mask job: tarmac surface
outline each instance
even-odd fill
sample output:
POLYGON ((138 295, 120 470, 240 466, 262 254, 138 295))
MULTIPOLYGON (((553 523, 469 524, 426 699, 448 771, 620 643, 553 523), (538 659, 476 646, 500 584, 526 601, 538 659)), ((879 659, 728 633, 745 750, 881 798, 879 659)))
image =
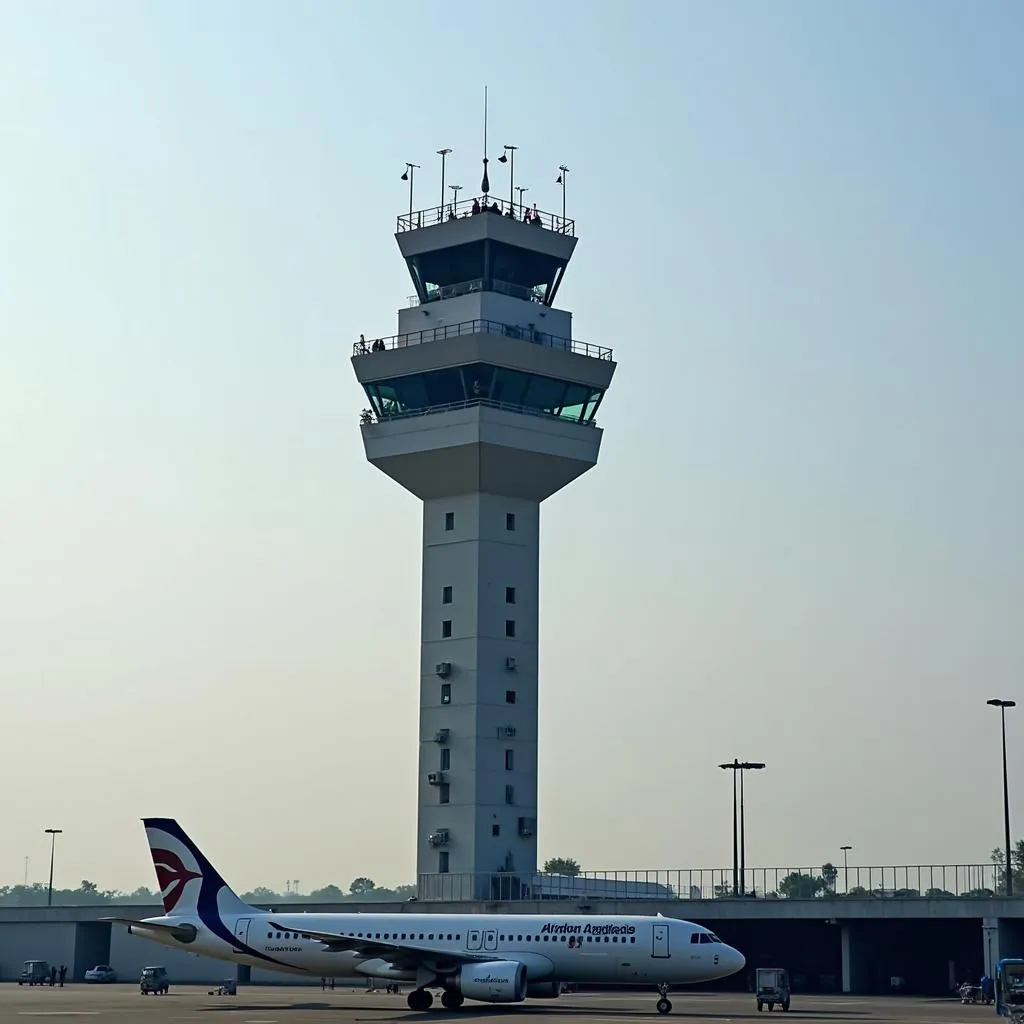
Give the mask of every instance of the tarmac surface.
MULTIPOLYGON (((524 1003, 500 1006, 466 1003, 459 1011, 444 1011, 437 999, 429 1012, 410 1012, 404 996, 349 989, 326 993, 311 987, 244 987, 237 996, 210 996, 208 987, 182 986, 173 988, 167 996, 142 996, 134 983, 105 986, 70 985, 63 988, 25 988, 11 983, 0 985, 0 1023, 37 1020, 96 1020, 98 1024, 185 1024, 348 1024, 393 1021, 512 1021, 537 1020, 547 1024, 682 1019, 688 1024, 724 1024, 769 1019, 757 1012, 753 995, 671 992, 672 1012, 663 1018, 655 1011, 656 992, 566 994, 555 1000, 528 1000, 524 1003)), ((958 998, 882 998, 794 994, 788 1017, 806 1024, 834 1024, 850 1020, 866 1024, 969 1024, 992 1021, 996 1014, 992 1006, 962 1005, 958 998)))

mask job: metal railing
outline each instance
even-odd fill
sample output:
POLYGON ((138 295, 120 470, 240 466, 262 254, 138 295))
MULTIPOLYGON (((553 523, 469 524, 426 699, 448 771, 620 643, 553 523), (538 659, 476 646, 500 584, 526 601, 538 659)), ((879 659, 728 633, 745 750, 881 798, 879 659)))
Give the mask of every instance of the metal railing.
POLYGON ((580 424, 580 420, 539 409, 514 403, 503 402, 480 397, 455 402, 433 405, 421 408, 377 414, 371 410, 363 410, 360 422, 362 426, 424 416, 477 406, 482 406, 535 416, 546 419, 594 427, 598 426, 595 418, 580 424))
POLYGON ((352 348, 355 356, 434 342, 470 334, 487 334, 522 340, 547 348, 551 348, 602 360, 612 360, 612 350, 568 338, 557 337, 528 327, 522 327, 484 319, 476 319, 403 334, 368 340, 361 338, 352 348))
POLYGON ((1001 884, 1002 874, 1000 867, 990 864, 839 867, 823 872, 822 868, 762 868, 746 870, 740 892, 734 890, 732 868, 585 872, 575 876, 535 873, 446 873, 420 874, 418 881, 419 900, 569 900, 780 899, 801 900, 829 898, 843 899, 986 898, 1004 894, 1001 884))
POLYGON ((573 219, 527 207, 522 204, 485 196, 478 196, 401 215, 397 219, 397 232, 404 232, 470 216, 501 216, 527 223, 532 227, 550 230, 556 233, 575 237, 575 225, 573 219))

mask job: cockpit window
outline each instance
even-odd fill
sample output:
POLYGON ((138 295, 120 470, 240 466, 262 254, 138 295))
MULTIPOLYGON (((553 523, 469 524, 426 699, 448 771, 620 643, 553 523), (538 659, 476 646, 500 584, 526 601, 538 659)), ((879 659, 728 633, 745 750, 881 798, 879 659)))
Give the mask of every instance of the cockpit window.
POLYGON ((721 939, 717 935, 713 933, 709 933, 710 941, 717 944, 723 944, 721 939))

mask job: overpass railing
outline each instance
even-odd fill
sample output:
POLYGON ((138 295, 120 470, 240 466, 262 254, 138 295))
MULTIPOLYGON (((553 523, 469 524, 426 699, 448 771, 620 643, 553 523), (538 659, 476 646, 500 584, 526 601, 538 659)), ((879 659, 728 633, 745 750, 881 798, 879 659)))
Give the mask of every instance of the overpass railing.
POLYGON ((1004 894, 1000 867, 990 864, 831 867, 748 868, 737 885, 731 868, 585 872, 575 875, 510 872, 481 874, 463 873, 422 873, 417 880, 419 900, 455 901, 462 900, 614 900, 719 899, 920 898, 987 898, 1004 894))

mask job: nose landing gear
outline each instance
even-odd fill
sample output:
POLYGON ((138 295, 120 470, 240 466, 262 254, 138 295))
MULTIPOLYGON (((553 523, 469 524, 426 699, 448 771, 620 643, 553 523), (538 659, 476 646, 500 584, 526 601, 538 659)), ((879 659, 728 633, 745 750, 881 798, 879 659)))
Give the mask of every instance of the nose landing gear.
POLYGON ((657 1013, 664 1015, 670 1013, 672 1008, 672 1003, 667 997, 669 986, 666 984, 659 984, 657 988, 660 997, 656 1005, 657 1013))

